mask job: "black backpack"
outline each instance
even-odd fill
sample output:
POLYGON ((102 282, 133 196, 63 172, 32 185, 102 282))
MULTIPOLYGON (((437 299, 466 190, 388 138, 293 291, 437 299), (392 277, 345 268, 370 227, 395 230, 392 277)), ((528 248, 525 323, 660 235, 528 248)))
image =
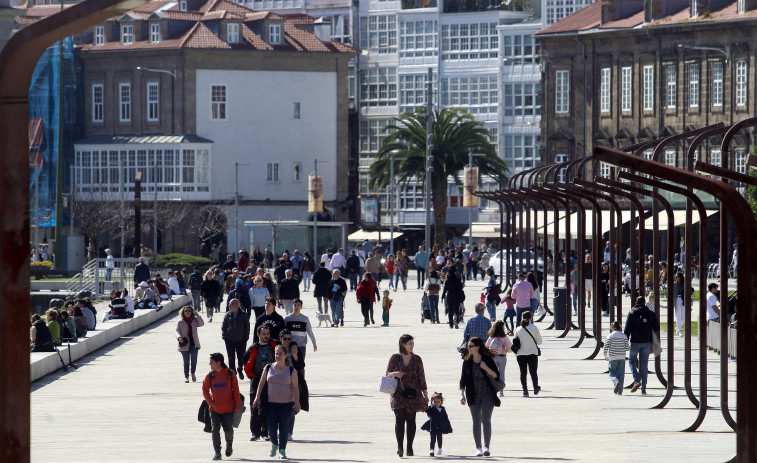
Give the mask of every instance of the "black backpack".
POLYGON ((190 279, 190 284, 191 290, 201 290, 202 278, 200 274, 195 272, 191 274, 190 279))

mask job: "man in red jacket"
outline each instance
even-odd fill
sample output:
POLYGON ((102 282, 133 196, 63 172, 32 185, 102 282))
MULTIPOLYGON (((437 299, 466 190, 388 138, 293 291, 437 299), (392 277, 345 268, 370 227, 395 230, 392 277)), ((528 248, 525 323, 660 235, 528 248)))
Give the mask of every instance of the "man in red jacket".
POLYGON ((232 455, 233 432, 233 415, 241 409, 241 401, 236 376, 227 366, 224 362, 224 356, 220 353, 214 353, 209 356, 211 372, 205 377, 202 387, 203 395, 209 407, 211 417, 212 439, 215 454, 213 460, 221 460, 221 451, 220 428, 223 427, 226 443, 225 453, 227 457, 232 455))

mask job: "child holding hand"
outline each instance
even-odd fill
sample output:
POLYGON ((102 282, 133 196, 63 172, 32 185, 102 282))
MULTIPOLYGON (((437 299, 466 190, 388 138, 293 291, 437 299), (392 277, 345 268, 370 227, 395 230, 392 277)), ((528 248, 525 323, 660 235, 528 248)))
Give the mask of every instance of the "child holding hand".
POLYGON ((390 299, 389 296, 390 293, 388 289, 383 290, 382 313, 383 324, 380 326, 389 326, 389 311, 393 303, 393 299, 390 299))
POLYGON ((442 455, 442 435, 447 434, 452 432, 452 428, 446 410, 443 406, 443 397, 441 393, 434 393, 431 397, 431 403, 426 412, 429 419, 420 429, 430 432, 430 456, 438 455, 442 455))

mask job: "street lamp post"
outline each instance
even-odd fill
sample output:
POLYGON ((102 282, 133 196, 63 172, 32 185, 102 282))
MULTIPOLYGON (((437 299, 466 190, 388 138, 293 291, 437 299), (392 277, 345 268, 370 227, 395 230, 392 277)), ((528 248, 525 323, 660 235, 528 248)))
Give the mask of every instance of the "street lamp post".
POLYGON ((425 239, 424 243, 428 253, 434 248, 431 244, 431 206, 430 195, 432 182, 431 177, 433 169, 433 137, 432 132, 433 126, 432 122, 433 102, 433 69, 429 67, 427 79, 427 104, 426 108, 427 122, 426 158, 425 175, 425 181, 426 185, 424 199, 426 212, 425 235, 425 239))
POLYGON ((234 234, 235 242, 234 247, 235 245, 238 250, 240 245, 239 238, 239 191, 238 174, 240 166, 248 166, 251 164, 235 162, 235 199, 234 197, 235 211, 234 234))
POLYGON ((390 217, 390 254, 394 254, 394 202, 396 198, 396 190, 394 168, 394 163, 395 159, 403 160, 408 158, 404 157, 397 158, 394 152, 391 152, 390 157, 390 191, 389 195, 390 217))

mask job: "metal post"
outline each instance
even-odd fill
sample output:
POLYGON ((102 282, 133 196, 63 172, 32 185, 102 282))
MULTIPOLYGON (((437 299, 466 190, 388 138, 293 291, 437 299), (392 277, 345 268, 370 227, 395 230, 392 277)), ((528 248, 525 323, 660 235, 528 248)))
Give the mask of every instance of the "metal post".
POLYGON ((433 126, 432 122, 433 102, 433 69, 429 67, 427 79, 427 107, 426 105, 427 123, 426 164, 425 169, 426 170, 425 181, 426 185, 424 199, 426 212, 425 235, 425 244, 427 252, 430 252, 433 248, 431 237, 431 209, 432 207, 430 199, 431 191, 431 176, 433 169, 433 141, 432 130, 433 126))
POLYGON ((395 188, 394 169, 394 152, 390 152, 390 190, 389 195, 390 217, 390 254, 394 254, 394 192, 395 188))
POLYGON ((126 174, 126 162, 122 160, 122 167, 120 177, 120 207, 121 211, 120 220, 121 235, 120 252, 120 284, 123 289, 124 285, 124 271, 125 237, 125 229, 124 224, 125 214, 124 193, 125 195, 124 182, 124 177, 126 174))
MULTIPOLYGON (((314 252, 313 257, 317 256, 318 250, 318 245, 317 247, 318 241, 317 237, 318 217, 318 212, 314 212, 314 252)), ((318 176, 317 175, 318 160, 314 158, 314 175, 318 176)))
MULTIPOLYGON (((58 41, 58 62, 57 66, 58 80, 58 114, 57 139, 56 180, 55 203, 55 217, 56 215, 54 238, 54 265, 56 269, 62 269, 62 253, 63 217, 62 197, 63 187, 63 143, 62 139, 63 133, 63 87, 62 83, 63 39, 58 41)), ((64 1, 60 0, 60 11, 64 10, 64 1)))
POLYGON ((235 196, 234 200, 235 208, 234 234, 234 245, 238 250, 239 244, 239 238, 238 234, 239 222, 239 202, 238 179, 238 173, 239 163, 235 161, 235 196))
POLYGON ((74 222, 73 218, 74 204, 75 199, 74 198, 75 191, 74 184, 74 172, 75 174, 73 162, 71 166, 70 177, 70 188, 69 209, 70 213, 69 215, 70 217, 69 235, 74 235, 74 222))
MULTIPOLYGON (((468 237, 468 243, 473 249, 472 240, 472 211, 473 207, 472 206, 468 208, 468 223, 469 227, 468 232, 469 230, 468 237)), ((468 166, 471 167, 473 166, 473 152, 470 147, 468 151, 469 157, 469 161, 468 166)))
MULTIPOLYGON (((157 256, 158 250, 158 189, 158 185, 157 180, 155 176, 152 178, 156 179, 154 182, 154 208, 153 215, 154 219, 153 228, 153 251, 157 256)), ((163 167, 154 166, 154 169, 163 167)))
POLYGON ((39 202, 39 192, 40 170, 39 164, 36 164, 35 189, 35 201, 34 199, 35 206, 35 222, 34 243, 35 255, 37 252, 37 248, 39 245, 39 227, 40 223, 39 202))

